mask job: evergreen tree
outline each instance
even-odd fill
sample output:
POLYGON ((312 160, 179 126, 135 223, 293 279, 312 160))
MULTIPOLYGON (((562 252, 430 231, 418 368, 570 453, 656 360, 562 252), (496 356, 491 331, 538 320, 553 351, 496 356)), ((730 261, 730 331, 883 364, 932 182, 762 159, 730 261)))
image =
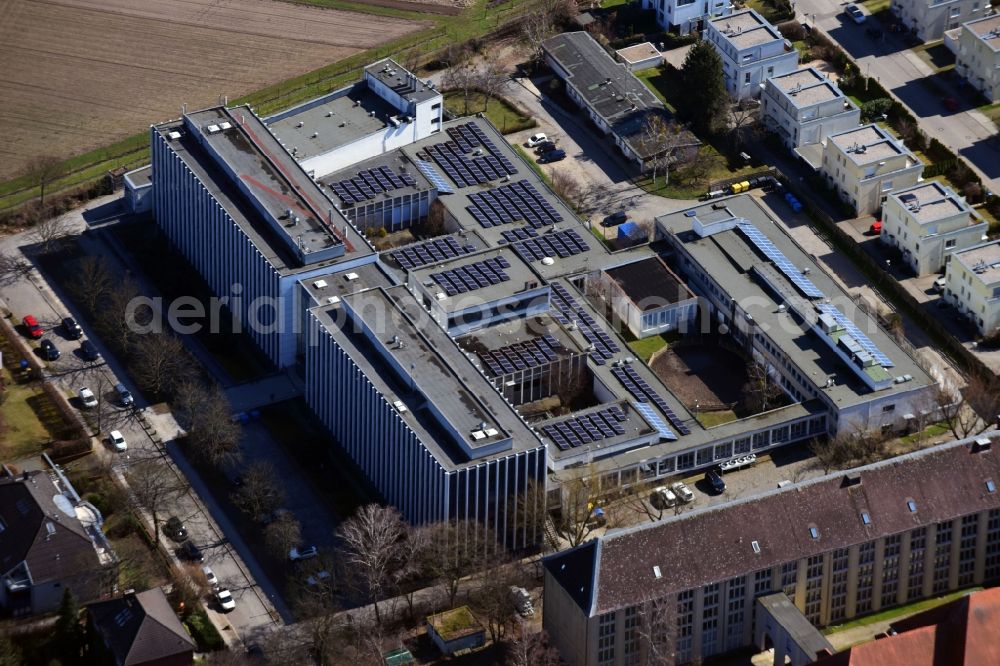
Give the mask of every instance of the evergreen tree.
POLYGON ((725 85, 721 58, 710 42, 700 41, 689 51, 680 74, 683 91, 683 103, 681 111, 691 124, 696 134, 703 138, 724 129, 727 111, 730 101, 725 85))
POLYGON ((80 609, 77 601, 70 589, 66 588, 61 602, 53 636, 53 642, 61 662, 66 665, 78 664, 80 660, 80 654, 83 644, 83 632, 80 622, 80 609))

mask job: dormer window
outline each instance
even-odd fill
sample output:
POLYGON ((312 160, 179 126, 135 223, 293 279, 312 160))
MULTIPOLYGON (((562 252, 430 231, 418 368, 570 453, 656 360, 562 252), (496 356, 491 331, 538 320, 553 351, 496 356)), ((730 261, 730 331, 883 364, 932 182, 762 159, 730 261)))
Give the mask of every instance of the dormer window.
POLYGON ((985 483, 986 483, 986 487, 988 492, 992 494, 996 491, 996 487, 995 482, 991 479, 987 479, 985 483))
POLYGON ((912 499, 908 499, 906 502, 907 507, 910 513, 915 513, 917 509, 916 501, 912 499))
POLYGON ((871 523, 871 519, 870 514, 866 511, 862 511, 861 514, 861 519, 864 525, 870 525, 871 523))
POLYGON ((819 532, 817 527, 815 526, 810 526, 809 529, 809 533, 811 538, 815 540, 819 538, 819 532))

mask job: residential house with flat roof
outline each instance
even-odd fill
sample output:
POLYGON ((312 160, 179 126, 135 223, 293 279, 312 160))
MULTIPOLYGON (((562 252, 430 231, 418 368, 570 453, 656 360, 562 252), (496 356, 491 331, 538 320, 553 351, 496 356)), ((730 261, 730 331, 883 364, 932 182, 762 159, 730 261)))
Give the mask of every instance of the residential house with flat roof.
POLYGON ((904 144, 878 125, 872 124, 830 135, 825 141, 820 171, 842 200, 852 206, 859 216, 874 214, 892 191, 913 186, 919 182, 924 164, 904 144))
POLYGON ((946 283, 944 297, 962 313, 973 321, 980 334, 987 335, 996 331, 1000 325, 1000 240, 981 244, 953 253, 951 259, 947 264, 945 273, 946 283))
POLYGON ((1000 581, 1000 432, 994 431, 744 498, 689 511, 635 527, 614 530, 574 548, 544 559, 544 626, 563 659, 572 666, 641 663, 655 655, 657 663, 696 664, 714 655, 751 646, 763 651, 777 639, 757 624, 769 616, 761 601, 782 594, 813 627, 824 627, 960 589, 1000 581))
POLYGON ((967 80, 970 85, 980 92, 989 100, 993 102, 1000 100, 1000 14, 995 14, 962 24, 957 47, 955 70, 967 80))
POLYGON ((790 151, 805 145, 821 143, 827 136, 857 127, 860 122, 860 109, 827 77, 814 68, 810 67, 767 79, 762 97, 761 113, 765 126, 777 135, 790 151))
MULTIPOLYGON (((617 62, 588 32, 578 31, 559 34, 544 41, 542 46, 548 66, 564 81, 568 96, 585 111, 601 132, 612 137, 615 144, 627 159, 639 169, 647 168, 652 159, 663 153, 657 145, 644 139, 643 129, 650 115, 657 115, 669 121, 672 116, 661 101, 633 73, 627 65, 617 62)), ((698 139, 685 130, 676 147, 700 145, 698 139)))
POLYGON ((798 66, 798 53, 776 28, 753 9, 747 9, 729 15, 713 19, 707 22, 703 37, 713 45, 722 58, 726 87, 732 97, 738 100, 758 97, 761 93, 764 82, 768 79, 795 71, 798 66))
POLYGON ((66 589, 71 590, 78 600, 85 603, 108 596, 117 584, 119 560, 102 531, 102 515, 89 502, 83 502, 67 479, 56 468, 31 461, 18 462, 18 471, 5 464, 0 473, 0 608, 6 615, 23 616, 50 613, 57 611, 66 589))
POLYGON ((922 41, 929 42, 941 39, 946 31, 958 28, 960 24, 984 16, 990 5, 990 0, 892 0, 890 9, 904 27, 922 41))
POLYGON ((676 34, 686 35, 692 32, 699 32, 703 30, 706 20, 731 14, 733 10, 733 4, 726 0, 643 0, 642 7, 649 10, 655 10, 657 23, 666 31, 676 34))
POLYGON ((942 271, 951 253, 979 244, 985 239, 988 225, 968 204, 949 187, 935 181, 926 181, 913 187, 892 191, 883 204, 881 238, 882 242, 901 251, 905 263, 918 275, 942 271))

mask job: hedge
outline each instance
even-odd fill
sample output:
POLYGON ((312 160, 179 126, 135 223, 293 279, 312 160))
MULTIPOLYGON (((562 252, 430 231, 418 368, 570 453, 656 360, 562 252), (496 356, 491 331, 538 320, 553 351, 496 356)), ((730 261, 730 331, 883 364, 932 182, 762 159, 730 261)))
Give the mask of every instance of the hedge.
POLYGON ((184 620, 184 625, 195 641, 199 652, 206 652, 222 650, 225 646, 224 640, 210 620, 204 610, 200 609, 190 612, 184 620))

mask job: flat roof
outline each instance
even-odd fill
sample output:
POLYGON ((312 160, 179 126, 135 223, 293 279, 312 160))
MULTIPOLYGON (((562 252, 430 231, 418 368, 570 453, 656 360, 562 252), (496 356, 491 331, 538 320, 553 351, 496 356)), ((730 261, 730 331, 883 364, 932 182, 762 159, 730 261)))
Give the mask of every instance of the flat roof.
POLYGON ((343 210, 356 206, 361 206, 381 200, 416 194, 430 189, 434 186, 402 151, 390 151, 371 158, 359 161, 345 168, 322 177, 318 179, 327 197, 336 202, 339 208, 343 210), (386 169, 397 176, 403 176, 412 180, 413 184, 406 184, 384 193, 375 190, 375 196, 362 201, 346 201, 338 193, 338 184, 343 184, 347 181, 352 181, 356 186, 358 182, 370 181, 373 176, 372 172, 379 171, 386 169))
POLYGON ((359 266, 348 268, 332 267, 330 272, 300 280, 300 284, 312 298, 315 305, 332 305, 339 302, 347 295, 371 288, 383 287, 387 288, 399 283, 391 279, 380 262, 370 262, 359 266))
POLYGON ((728 41, 737 49, 741 49, 775 41, 784 41, 784 38, 777 29, 753 9, 748 9, 714 19, 710 22, 722 35, 728 41))
POLYGON ((874 124, 852 129, 836 134, 830 135, 829 139, 849 157, 855 163, 861 165, 899 155, 909 155, 916 159, 905 147, 902 143, 898 143, 893 137, 880 127, 874 124))
POLYGON ((171 148, 254 243, 255 247, 275 269, 285 275, 374 254, 365 240, 337 211, 314 182, 309 178, 249 109, 241 108, 232 110, 216 107, 186 115, 183 119, 158 125, 153 128, 167 140, 171 148), (307 248, 324 249, 337 245, 336 238, 340 239, 344 248, 343 256, 304 265, 290 248, 299 235, 307 248), (286 209, 292 209, 301 220, 293 227, 287 227, 286 209), (253 194, 257 204, 233 180, 230 174, 235 174, 253 194), (334 233, 330 231, 329 219, 321 219, 319 211, 332 212, 334 233), (266 220, 260 208, 275 218, 271 223, 266 220), (208 134, 208 125, 218 127, 219 131, 208 134), (230 128, 221 130, 221 123, 230 123, 230 128), (277 229, 280 224, 284 238, 279 238, 277 229), (216 152, 212 155, 206 145, 216 152))
POLYGON ((447 333, 432 320, 403 284, 394 287, 369 289, 344 296, 341 303, 313 308, 312 313, 389 403, 398 401, 407 407, 400 415, 442 466, 448 469, 456 469, 485 460, 539 447, 541 443, 532 431, 447 333), (371 338, 357 330, 345 313, 345 306, 373 333, 371 338), (461 448, 441 422, 441 417, 464 437, 461 448), (407 368, 410 378, 402 379, 386 360, 389 355, 398 367, 407 368), (497 434, 474 440, 472 432, 495 430, 497 434), (479 448, 484 454, 470 457, 479 448), (490 448, 506 442, 502 449, 490 448))
POLYGON ((918 223, 926 224, 966 212, 970 217, 970 223, 976 224, 980 222, 966 202, 957 196, 951 188, 943 186, 937 181, 926 181, 915 186, 894 192, 890 196, 898 202, 918 223))
POLYGON ((953 257, 959 261, 980 280, 985 284, 989 285, 1000 282, 1000 240, 997 240, 953 253, 953 257))
POLYGON ((152 165, 147 165, 124 174, 124 178, 135 188, 143 187, 151 185, 152 171, 152 165))
MULTIPOLYGON (((803 297, 787 278, 759 253, 752 243, 739 231, 730 228, 701 238, 692 229, 693 218, 684 210, 657 218, 657 223, 670 232, 699 265, 724 289, 789 358, 807 382, 840 409, 868 401, 873 392, 838 355, 811 328, 819 318, 813 302, 803 297), (802 311, 809 320, 802 320, 792 312, 802 311), (778 312, 778 305, 786 305, 788 311, 778 312), (834 380, 832 386, 826 386, 828 377, 834 380)), ((879 396, 911 391, 935 383, 906 352, 880 328, 870 316, 859 310, 851 297, 775 222, 774 214, 753 196, 738 195, 689 209, 700 219, 710 219, 712 215, 743 219, 752 223, 795 268, 808 275, 808 280, 851 320, 894 365, 890 368, 892 376, 910 375, 914 379, 899 384, 893 383, 877 392, 879 396)))
POLYGON ((833 653, 834 648, 827 638, 818 630, 794 604, 784 592, 780 592, 759 597, 755 601, 760 604, 776 619, 778 624, 795 645, 811 657, 818 657, 823 650, 833 653))
POLYGON ((605 270, 606 274, 617 283, 632 302, 646 311, 661 307, 666 303, 674 304, 694 297, 694 295, 680 279, 667 267, 659 257, 651 257, 605 270))
MULTIPOLYGON (((651 113, 670 115, 663 103, 623 64, 618 62, 587 32, 578 31, 564 33, 551 37, 543 42, 544 51, 568 73, 567 84, 572 86, 593 110, 605 120, 615 133, 622 137, 637 154, 645 156, 650 152, 645 150, 639 136, 646 116, 651 113)), ((699 141, 688 132, 691 145, 696 145, 699 141)))
POLYGON ((768 81, 781 91, 786 99, 797 108, 805 107, 835 99, 843 98, 847 99, 840 89, 836 86, 825 76, 815 69, 810 67, 769 79, 768 81))
POLYGON ((417 77, 404 68, 391 58, 387 58, 367 65, 365 71, 366 75, 373 77, 392 90, 401 97, 408 101, 419 103, 433 98, 441 94, 434 88, 427 85, 417 77))
POLYGON ((622 57, 627 63, 635 63, 658 57, 662 58, 662 55, 651 42, 644 42, 617 50, 618 55, 622 57))
POLYGON ((963 26, 974 34, 994 50, 1000 50, 1000 13, 964 23, 963 26))

